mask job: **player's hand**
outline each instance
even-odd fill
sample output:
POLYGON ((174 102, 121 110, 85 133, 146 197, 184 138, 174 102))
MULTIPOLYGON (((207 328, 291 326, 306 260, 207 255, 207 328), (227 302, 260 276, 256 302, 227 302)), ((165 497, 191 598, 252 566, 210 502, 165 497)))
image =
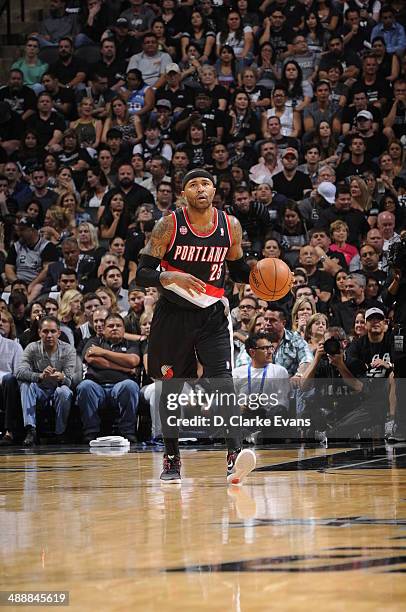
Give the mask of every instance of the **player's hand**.
POLYGON ((206 292, 206 286, 204 282, 190 274, 178 272, 163 272, 160 277, 160 281, 163 287, 165 287, 173 283, 186 290, 190 296, 194 297, 194 293, 202 294, 206 292))

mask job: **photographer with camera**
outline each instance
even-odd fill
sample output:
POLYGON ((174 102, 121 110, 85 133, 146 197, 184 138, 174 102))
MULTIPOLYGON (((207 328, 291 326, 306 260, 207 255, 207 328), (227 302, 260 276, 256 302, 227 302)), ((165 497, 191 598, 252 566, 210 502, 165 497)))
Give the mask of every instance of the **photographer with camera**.
POLYGON ((388 264, 391 270, 391 273, 382 294, 382 299, 383 303, 389 310, 393 310, 393 323, 394 327, 393 342, 393 353, 392 351, 394 373, 396 384, 396 389, 397 403, 395 417, 395 426, 393 439, 401 441, 406 439, 406 411, 402 406, 401 398, 405 383, 403 381, 406 377, 406 231, 402 231, 400 241, 391 245, 388 255, 388 264))
POLYGON ((362 373, 357 364, 348 363, 345 352, 347 344, 346 332, 341 327, 331 327, 324 333, 324 340, 320 342, 315 352, 313 360, 303 374, 302 392, 307 392, 305 413, 311 420, 311 426, 315 433, 315 437, 327 441, 327 437, 346 416, 354 410, 359 403, 361 393, 363 389, 363 383, 359 379, 362 373))

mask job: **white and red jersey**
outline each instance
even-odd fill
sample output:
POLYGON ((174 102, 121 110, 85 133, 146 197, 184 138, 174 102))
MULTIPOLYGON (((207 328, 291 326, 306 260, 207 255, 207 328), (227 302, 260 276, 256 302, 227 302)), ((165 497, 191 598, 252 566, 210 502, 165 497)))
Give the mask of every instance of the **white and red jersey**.
POLYGON ((205 308, 222 299, 224 295, 224 289, 226 256, 231 244, 231 233, 229 220, 226 213, 213 207, 214 225, 212 230, 207 234, 196 231, 189 220, 186 208, 181 208, 171 213, 174 221, 174 228, 170 243, 164 258, 161 262, 161 271, 177 271, 191 274, 206 283, 206 293, 189 295, 187 291, 175 284, 168 285, 162 289, 163 295, 170 301, 186 308, 196 307, 205 308))

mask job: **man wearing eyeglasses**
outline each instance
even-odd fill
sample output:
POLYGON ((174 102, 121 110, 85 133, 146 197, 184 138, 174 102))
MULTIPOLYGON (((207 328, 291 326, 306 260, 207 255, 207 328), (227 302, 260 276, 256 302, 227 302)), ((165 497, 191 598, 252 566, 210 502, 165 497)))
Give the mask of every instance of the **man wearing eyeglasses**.
MULTIPOLYGON (((269 335, 265 333, 257 333, 249 336, 245 343, 246 350, 250 357, 250 363, 233 369, 233 376, 237 397, 245 396, 252 399, 257 398, 261 395, 260 405, 257 409, 252 411, 254 416, 256 411, 261 416, 268 414, 286 414, 289 406, 289 374, 283 366, 272 363, 274 348, 269 335)), ((243 411, 245 416, 250 416, 250 403, 243 411)))

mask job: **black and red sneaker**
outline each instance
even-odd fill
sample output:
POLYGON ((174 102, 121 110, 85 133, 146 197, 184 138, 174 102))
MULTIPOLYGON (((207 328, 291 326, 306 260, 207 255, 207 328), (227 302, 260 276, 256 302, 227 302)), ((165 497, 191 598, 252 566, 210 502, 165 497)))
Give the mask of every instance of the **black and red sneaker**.
POLYGON ((160 480, 170 484, 174 483, 175 484, 181 482, 181 473, 180 475, 181 461, 179 455, 168 455, 164 454, 163 463, 163 469, 160 476, 160 480))
POLYGON ((227 452, 227 480, 228 484, 240 486, 242 485, 245 478, 249 473, 255 469, 256 463, 256 454, 250 449, 235 449, 237 450, 227 452))

